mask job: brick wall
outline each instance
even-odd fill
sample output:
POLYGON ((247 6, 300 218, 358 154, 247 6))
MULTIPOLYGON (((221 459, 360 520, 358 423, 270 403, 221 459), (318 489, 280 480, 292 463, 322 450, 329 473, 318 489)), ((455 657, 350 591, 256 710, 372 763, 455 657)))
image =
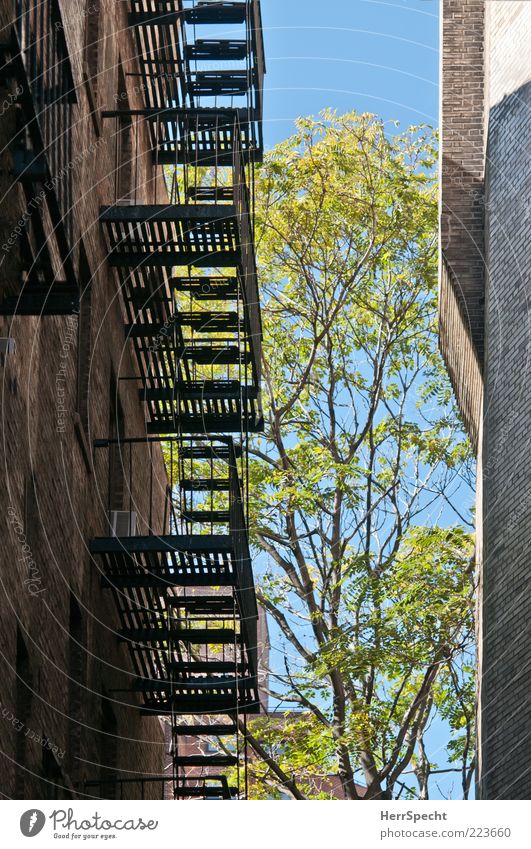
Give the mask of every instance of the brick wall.
POLYGON ((531 730, 529 716, 529 657, 531 610, 528 587, 529 551, 531 544, 530 450, 531 412, 529 401, 530 368, 529 285, 531 166, 529 143, 531 136, 531 62, 529 55, 531 4, 517 0, 442 0, 442 55, 441 283, 440 314, 441 346, 469 433, 478 452, 477 548, 480 577, 478 600, 479 673, 478 678, 478 796, 487 799, 531 799, 531 730))
POLYGON ((481 408, 481 367, 484 346, 483 338, 484 266, 483 260, 484 96, 484 0, 443 0, 441 7, 442 53, 440 221, 441 252, 444 262, 441 266, 440 343, 472 441, 477 445, 481 408), (468 351, 473 349, 466 358, 467 369, 463 370, 462 351, 468 351))
MULTIPOLYGON (((0 619, 0 744, 1 792, 6 797, 41 798, 54 793, 53 781, 82 786, 85 780, 97 779, 112 759, 118 771, 159 774, 164 762, 164 736, 158 719, 141 718, 137 708, 126 705, 132 697, 118 691, 131 683, 130 659, 114 633, 118 625, 112 596, 100 588, 99 564, 88 556, 88 539, 106 533, 107 468, 105 452, 92 450, 93 439, 108 436, 111 375, 136 375, 131 349, 124 341, 123 310, 115 277, 108 266, 98 218, 99 206, 114 202, 115 124, 90 115, 92 107, 114 109, 119 62, 126 71, 135 69, 133 44, 126 22, 127 4, 106 0, 63 0, 60 4, 78 101, 73 108, 73 152, 81 153, 73 177, 73 261, 78 274, 81 242, 92 278, 91 293, 88 398, 85 412, 78 393, 78 345, 76 317, 59 317, 0 319, 0 336, 14 336, 17 348, 0 367, 1 460, 0 515, 0 594, 3 613, 0 619), (91 85, 84 70, 86 15, 99 4, 102 17, 98 84, 91 85), (58 432, 58 385, 64 392, 64 432, 58 432), (23 758, 26 770, 15 766, 23 758), (17 640, 19 677, 17 685, 17 640)), ((23 210, 20 185, 13 180, 13 161, 5 149, 0 156, 0 245, 8 238, 23 210)), ((118 382, 126 436, 143 435, 145 418, 136 382, 118 382)), ((0 267, 0 294, 14 289, 21 273, 21 242, 17 239, 0 267)), ((138 464, 133 496, 141 523, 148 513, 148 462, 138 464)), ((152 174, 148 156, 137 156, 138 181, 147 202, 153 194, 152 174)), ((165 475, 162 458, 155 446, 155 511, 161 512, 165 475)), ((12 24, 14 3, 0 0, 0 39, 7 42, 12 24)), ((2 121, 2 148, 15 135, 15 109, 7 109, 2 121)), ((131 107, 142 106, 141 92, 134 89, 138 78, 125 76, 131 107)), ((147 148, 142 127, 135 136, 136 153, 147 148)), ((0 89, 2 102, 11 92, 13 84, 7 80, 0 89)), ((157 796, 161 789, 153 786, 146 792, 157 796)), ((164 189, 158 179, 159 201, 164 189)))
POLYGON ((477 449, 480 437, 481 415, 483 395, 483 386, 481 365, 477 350, 472 340, 469 327, 459 294, 459 288, 443 254, 440 259, 441 265, 439 276, 439 336, 441 350, 445 358, 454 391, 459 400, 459 404, 464 423, 473 446, 477 449))
POLYGON ((488 2, 487 7, 488 128, 485 235, 487 270, 485 329, 486 344, 483 467, 484 508, 483 513, 483 565, 481 661, 482 677, 480 703, 482 720, 480 793, 483 798, 531 799, 531 722, 529 682, 531 634, 531 601, 529 593, 529 552, 531 548, 531 406, 528 394, 531 381, 529 289, 531 240, 531 62, 528 43, 531 35, 531 5, 526 2, 488 2))

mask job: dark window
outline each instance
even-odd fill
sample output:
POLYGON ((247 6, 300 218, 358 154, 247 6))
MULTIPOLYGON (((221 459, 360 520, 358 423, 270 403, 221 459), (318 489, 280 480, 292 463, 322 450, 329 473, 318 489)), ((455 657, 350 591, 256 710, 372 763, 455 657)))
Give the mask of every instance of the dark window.
POLYGON ((97 103, 98 83, 98 78, 100 71, 100 62, 102 50, 101 45, 100 8, 100 4, 99 0, 87 0, 87 4, 85 12, 86 17, 85 34, 84 59, 84 70, 90 85, 95 103, 97 103))
POLYGON ((116 185, 116 200, 127 201, 133 197, 133 128, 132 119, 128 111, 130 107, 123 68, 119 64, 118 69, 118 89, 117 93, 118 111, 125 113, 119 117, 116 141, 116 161, 115 165, 116 185))
POLYGON ((69 727, 69 774, 74 782, 78 781, 80 769, 81 734, 82 730, 82 706, 85 693, 83 686, 85 682, 86 657, 84 645, 84 630, 82 614, 74 595, 70 593, 69 635, 68 664, 68 699, 69 727))
POLYGON ((92 347, 92 283, 90 270, 83 246, 81 246, 80 255, 80 274, 81 288, 80 309, 78 319, 78 354, 77 377, 77 410, 84 430, 88 435, 89 425, 89 406, 90 374, 92 347))
POLYGON ((27 777, 27 759, 26 738, 27 724, 31 713, 32 691, 32 677, 29 656, 25 643, 19 628, 17 629, 16 666, 15 701, 16 736, 15 751, 15 799, 25 799, 25 788, 27 777))
POLYGON ((26 553, 30 559, 35 557, 35 548, 37 547, 39 538, 39 514, 37 496, 37 481, 32 469, 26 479, 24 495, 24 531, 27 544, 31 551, 26 553))
POLYGON ((116 444, 111 444, 109 458, 109 510, 122 510, 124 503, 124 492, 125 488, 124 449, 122 442, 125 428, 123 411, 118 394, 118 383, 112 374, 110 385, 110 409, 109 432, 111 440, 120 440, 116 444))
POLYGON ((43 778, 42 785, 42 799, 68 799, 72 798, 72 792, 64 785, 66 784, 63 770, 52 749, 45 745, 43 746, 42 767, 42 774, 43 778))
POLYGON ((108 699, 104 697, 102 699, 102 710, 100 744, 100 779, 102 783, 100 792, 101 798, 116 798, 116 774, 118 741, 117 732, 117 723, 113 709, 108 699))

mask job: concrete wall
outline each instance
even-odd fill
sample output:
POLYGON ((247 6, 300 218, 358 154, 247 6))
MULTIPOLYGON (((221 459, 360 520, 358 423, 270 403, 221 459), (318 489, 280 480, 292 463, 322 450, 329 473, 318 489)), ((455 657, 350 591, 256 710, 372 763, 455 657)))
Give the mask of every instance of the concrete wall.
MULTIPOLYGON (((50 750, 54 757, 57 782, 79 789, 85 780, 98 779, 106 767, 125 772, 160 773, 164 762, 164 735, 158 718, 141 718, 137 708, 125 705, 132 697, 114 692, 131 684, 131 664, 126 650, 116 639, 117 618, 113 598, 100 588, 99 564, 90 558, 87 545, 91 536, 106 535, 107 471, 105 452, 92 450, 92 440, 109 435, 111 376, 136 374, 130 347, 124 342, 123 312, 115 276, 106 263, 106 253, 98 218, 99 206, 114 202, 115 124, 89 115, 95 96, 98 108, 114 109, 120 61, 125 73, 136 70, 133 41, 126 25, 127 4, 101 0, 101 35, 97 88, 84 75, 84 43, 87 18, 96 0, 63 0, 60 4, 72 65, 78 105, 73 106, 73 153, 80 153, 74 172, 72 255, 77 272, 82 241, 92 278, 91 349, 87 423, 80 414, 77 387, 78 336, 75 317, 57 317, 0 319, 0 336, 13 336, 17 351, 0 366, 1 459, 0 514, 0 593, 2 613, 0 620, 0 792, 6 797, 35 798, 65 794, 41 777, 50 767, 50 750), (71 597, 77 600, 81 620, 75 627, 80 650, 71 636, 71 597), (66 409, 63 430, 59 425, 60 400, 66 409), (37 581, 31 593, 27 579, 31 568, 37 581), (16 676, 17 644, 20 676, 16 676)), ((13 178, 12 145, 16 109, 8 106, 2 121, 0 168, 0 244, 5 244, 24 209, 21 187, 13 178)), ((136 382, 117 382, 127 436, 143 435, 145 418, 136 382)), ((0 265, 0 296, 17 287, 21 271, 21 240, 17 237, 0 265)), ((148 461, 136 467, 134 499, 141 517, 148 515, 148 461)), ((140 156, 138 181, 146 202, 153 198, 152 174, 148 156, 140 156)), ((161 511, 165 474, 161 454, 154 449, 156 513, 161 511)), ((0 38, 3 44, 10 38, 14 3, 0 0, 0 38)), ((142 92, 134 90, 139 77, 126 76, 130 106, 142 106, 142 92)), ((1 88, 3 102, 12 93, 13 83, 7 79, 1 88)), ((142 128, 138 135, 138 150, 146 149, 142 128)), ((152 786, 148 793, 160 794, 160 788, 152 786)))

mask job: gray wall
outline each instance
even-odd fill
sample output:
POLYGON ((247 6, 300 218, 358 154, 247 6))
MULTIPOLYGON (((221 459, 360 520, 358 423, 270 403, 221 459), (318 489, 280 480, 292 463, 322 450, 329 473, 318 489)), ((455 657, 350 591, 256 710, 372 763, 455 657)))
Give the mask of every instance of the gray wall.
POLYGON ((531 799, 531 602, 529 583, 531 557, 531 335, 530 317, 531 191, 531 5, 525 2, 490 2, 486 4, 487 51, 486 58, 487 95, 486 218, 485 223, 486 273, 485 336, 486 343, 483 458, 483 563, 481 665, 481 755, 480 796, 491 799, 531 799))
POLYGON ((441 0, 442 22, 440 332, 441 348, 478 461, 478 478, 476 524, 478 576, 478 796, 487 799, 531 799, 531 722, 529 696, 531 689, 531 604, 529 581, 531 554, 531 329, 529 312, 531 235, 531 3, 524 0, 441 0))

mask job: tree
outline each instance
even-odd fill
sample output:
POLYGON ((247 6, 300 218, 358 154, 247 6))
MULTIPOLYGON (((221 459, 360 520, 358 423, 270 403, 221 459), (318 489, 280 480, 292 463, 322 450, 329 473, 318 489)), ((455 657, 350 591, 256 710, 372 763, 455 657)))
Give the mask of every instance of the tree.
POLYGON ((251 442, 251 533, 259 563, 267 560, 258 583, 259 600, 269 614, 275 636, 270 678, 273 695, 298 711, 251 724, 250 740, 262 758, 253 764, 255 793, 284 787, 294 798, 313 798, 327 791, 327 776, 337 775, 347 799, 360 798, 359 782, 368 786, 364 799, 389 799, 413 792, 403 774, 415 774, 421 798, 428 798, 430 775, 437 771, 426 751, 426 730, 437 715, 459 734, 449 749, 468 789, 473 769, 471 654, 473 643, 472 601, 473 589, 472 543, 465 517, 456 512, 455 495, 467 485, 469 453, 436 345, 437 211, 435 183, 436 137, 426 126, 389 134, 376 116, 325 112, 317 119, 299 119, 295 134, 269 153, 257 175, 257 238, 264 330, 264 400, 267 432, 251 442))

